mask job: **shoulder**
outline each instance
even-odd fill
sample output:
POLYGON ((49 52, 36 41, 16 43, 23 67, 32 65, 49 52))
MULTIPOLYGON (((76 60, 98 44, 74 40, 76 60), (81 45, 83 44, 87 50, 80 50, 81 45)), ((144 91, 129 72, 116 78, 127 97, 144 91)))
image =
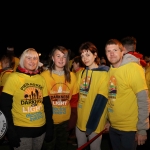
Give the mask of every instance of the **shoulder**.
POLYGON ((74 72, 70 72, 71 79, 72 78, 76 78, 76 76, 74 72))
POLYGON ((17 62, 21 60, 17 57, 13 57, 15 58, 15 62, 16 60, 17 62))
POLYGON ((93 71, 104 72, 108 72, 109 70, 109 66, 100 66, 97 68, 93 69, 93 71))
POLYGON ((48 70, 46 70, 40 73, 42 74, 39 75, 43 76, 46 76, 50 74, 50 71, 48 70))

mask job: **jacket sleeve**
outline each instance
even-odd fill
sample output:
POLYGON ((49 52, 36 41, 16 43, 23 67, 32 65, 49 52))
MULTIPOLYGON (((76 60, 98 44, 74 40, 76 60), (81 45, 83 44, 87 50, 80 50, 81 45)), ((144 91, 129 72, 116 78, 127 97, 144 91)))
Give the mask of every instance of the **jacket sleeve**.
POLYGON ((97 94, 97 95, 94 101, 89 117, 88 121, 86 125, 86 134, 89 135, 94 131, 95 131, 99 123, 100 119, 107 104, 107 98, 104 96, 100 94, 97 94))
POLYGON ((20 146, 20 140, 19 136, 15 130, 14 124, 13 121, 12 113, 11 112, 13 100, 13 98, 12 100, 13 96, 6 93, 2 92, 0 99, 0 108, 4 114, 6 118, 8 127, 6 134, 11 146, 16 147, 20 146))
POLYGON ((53 124, 52 113, 53 115, 52 110, 52 106, 49 96, 47 96, 43 98, 44 110, 45 110, 46 122, 46 131, 45 140, 46 142, 50 142, 53 138, 54 130, 53 124))
POLYGON ((73 95, 72 96, 72 97, 70 101, 71 109, 71 113, 67 128, 67 131, 69 131, 74 128, 75 128, 77 120, 77 107, 78 99, 79 95, 77 94, 73 95))
POLYGON ((146 130, 150 129, 149 128, 149 103, 148 92, 147 90, 144 90, 140 91, 140 92, 136 94, 138 106, 138 116, 137 131, 138 129, 137 133, 142 135, 146 135, 146 130))

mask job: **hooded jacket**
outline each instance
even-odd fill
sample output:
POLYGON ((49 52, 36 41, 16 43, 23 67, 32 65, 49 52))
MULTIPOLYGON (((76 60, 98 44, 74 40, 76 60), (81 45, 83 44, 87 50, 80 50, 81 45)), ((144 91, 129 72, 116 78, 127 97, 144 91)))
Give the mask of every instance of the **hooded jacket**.
POLYGON ((77 126, 80 130, 85 131, 87 135, 91 134, 93 132, 98 133, 102 131, 106 122, 107 114, 106 108, 108 95, 107 82, 107 73, 109 69, 109 67, 107 66, 101 66, 98 68, 96 68, 89 70, 88 66, 83 72, 82 71, 78 79, 78 83, 80 88, 79 96, 78 109, 78 115, 77 126))
POLYGON ((143 58, 143 55, 134 51, 129 51, 128 54, 130 54, 134 56, 135 56, 135 57, 140 59, 140 64, 143 66, 141 67, 146 67, 146 62, 143 58))

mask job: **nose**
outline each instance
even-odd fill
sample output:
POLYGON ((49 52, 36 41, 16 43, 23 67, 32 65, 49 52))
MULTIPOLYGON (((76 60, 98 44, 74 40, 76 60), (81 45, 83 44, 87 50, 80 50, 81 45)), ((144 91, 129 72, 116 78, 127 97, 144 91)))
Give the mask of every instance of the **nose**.
POLYGON ((86 57, 82 57, 82 61, 86 61, 86 57))
POLYGON ((63 57, 60 57, 60 60, 63 61, 63 57))
POLYGON ((30 62, 34 62, 34 59, 32 58, 31 57, 30 62))
POLYGON ((114 55, 114 52, 112 51, 110 51, 110 55, 114 55))

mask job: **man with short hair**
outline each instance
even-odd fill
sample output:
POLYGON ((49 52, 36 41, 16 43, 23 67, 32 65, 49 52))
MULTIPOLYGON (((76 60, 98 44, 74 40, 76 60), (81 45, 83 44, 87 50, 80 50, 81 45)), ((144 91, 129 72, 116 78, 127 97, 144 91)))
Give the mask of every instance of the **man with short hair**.
POLYGON ((108 98, 108 119, 110 123, 109 133, 112 146, 114 150, 135 150, 135 138, 138 145, 143 145, 147 138, 146 130, 148 130, 149 126, 148 95, 147 87, 145 79, 145 74, 143 68, 139 64, 139 60, 134 56, 130 54, 124 55, 124 51, 121 42, 116 39, 111 39, 107 41, 105 46, 105 50, 107 58, 111 65, 110 69, 108 73, 109 77, 108 90, 109 95, 108 98))
POLYGON ((143 59, 143 55, 137 52, 136 51, 136 46, 137 42, 135 37, 129 36, 125 37, 121 40, 121 42, 123 46, 124 52, 124 54, 131 54, 140 59, 140 64, 141 64, 144 69, 146 65, 146 61, 143 59))

